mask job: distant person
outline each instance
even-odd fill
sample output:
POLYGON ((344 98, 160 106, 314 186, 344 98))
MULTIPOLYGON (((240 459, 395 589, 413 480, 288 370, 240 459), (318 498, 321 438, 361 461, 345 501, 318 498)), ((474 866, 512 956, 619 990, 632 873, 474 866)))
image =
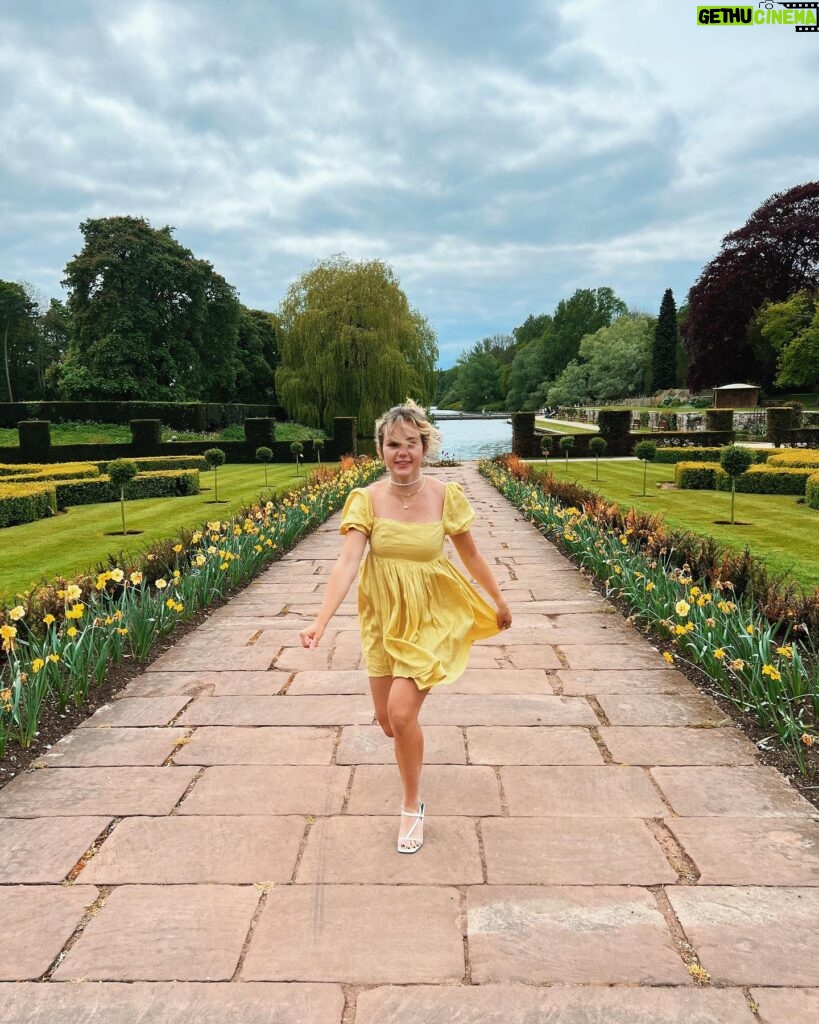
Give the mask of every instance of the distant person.
POLYGON ((351 492, 344 507, 340 532, 345 535, 341 552, 329 577, 322 605, 314 622, 299 634, 303 647, 314 649, 354 581, 369 541, 370 548, 361 570, 358 591, 358 606, 363 652, 377 719, 386 735, 392 737, 403 791, 397 851, 414 855, 423 845, 424 802, 420 799, 419 788, 425 740, 417 717, 430 688, 455 681, 466 669, 472 643, 510 627, 513 618, 491 569, 476 547, 470 528, 475 515, 459 484, 447 483, 422 474, 422 464, 440 445, 440 433, 429 423, 425 411, 410 400, 387 411, 376 423, 376 447, 388 470, 388 477, 351 492), (443 556, 444 535, 450 535, 467 569, 498 606, 493 609, 454 565, 443 556))

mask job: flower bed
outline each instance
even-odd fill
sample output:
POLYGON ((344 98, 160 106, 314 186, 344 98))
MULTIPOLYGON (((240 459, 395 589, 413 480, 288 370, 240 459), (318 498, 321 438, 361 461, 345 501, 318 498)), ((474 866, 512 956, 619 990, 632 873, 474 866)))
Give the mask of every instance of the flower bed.
POLYGON ((744 587, 740 587, 727 575, 697 577, 675 549, 675 535, 666 531, 659 517, 631 511, 623 512, 591 492, 574 487, 579 500, 571 505, 546 492, 551 478, 533 476, 515 460, 480 463, 480 472, 537 527, 605 586, 606 593, 621 599, 631 611, 634 619, 657 633, 668 643, 663 657, 672 664, 679 658, 707 673, 721 694, 743 712, 753 714, 762 727, 772 732, 803 773, 807 771, 806 750, 815 744, 819 725, 819 669, 807 626, 786 616, 771 620, 744 587))
POLYGON ((341 507, 352 488, 366 484, 381 472, 380 462, 346 459, 339 471, 320 470, 308 484, 262 505, 253 505, 227 520, 214 520, 175 539, 159 542, 129 564, 40 587, 16 607, 0 612, 0 758, 10 740, 27 748, 35 735, 45 703, 62 709, 83 704, 91 686, 101 683, 109 670, 129 658, 138 663, 147 661, 156 642, 199 612, 243 586, 341 507))

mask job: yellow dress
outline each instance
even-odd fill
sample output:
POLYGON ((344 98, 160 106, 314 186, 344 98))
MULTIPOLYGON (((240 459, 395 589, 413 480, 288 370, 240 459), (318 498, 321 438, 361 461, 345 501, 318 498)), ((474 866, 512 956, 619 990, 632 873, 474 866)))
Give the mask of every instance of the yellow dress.
POLYGON ((462 573, 443 555, 444 535, 457 535, 469 529, 475 515, 459 484, 446 483, 442 520, 414 524, 374 516, 369 493, 363 488, 353 489, 344 506, 340 533, 354 528, 368 535, 369 547, 359 577, 358 606, 364 660, 370 676, 400 676, 414 679, 419 690, 454 681, 466 670, 471 644, 499 633, 495 611, 476 591, 462 573))

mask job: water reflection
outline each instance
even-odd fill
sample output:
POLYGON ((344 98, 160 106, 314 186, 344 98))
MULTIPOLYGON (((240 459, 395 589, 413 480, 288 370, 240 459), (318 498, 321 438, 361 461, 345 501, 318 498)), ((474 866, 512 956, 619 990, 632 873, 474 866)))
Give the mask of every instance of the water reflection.
POLYGON ((476 460, 511 451, 512 441, 512 426, 503 419, 492 419, 490 420, 440 420, 437 424, 443 435, 442 450, 462 460, 476 460))

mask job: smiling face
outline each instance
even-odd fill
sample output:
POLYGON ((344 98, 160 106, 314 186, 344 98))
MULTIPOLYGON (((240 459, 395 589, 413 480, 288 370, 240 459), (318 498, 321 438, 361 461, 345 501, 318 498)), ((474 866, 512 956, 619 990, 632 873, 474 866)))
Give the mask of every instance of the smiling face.
POLYGON ((384 461, 391 478, 398 483, 406 483, 416 480, 420 474, 424 451, 423 439, 412 421, 400 420, 387 429, 379 453, 384 461))

